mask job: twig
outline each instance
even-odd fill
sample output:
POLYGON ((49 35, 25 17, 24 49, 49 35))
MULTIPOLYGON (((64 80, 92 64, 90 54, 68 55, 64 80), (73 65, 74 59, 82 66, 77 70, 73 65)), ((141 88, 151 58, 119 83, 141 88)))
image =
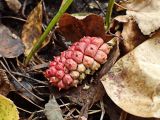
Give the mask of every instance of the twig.
POLYGON ((3 67, 12 78, 21 86, 28 92, 39 100, 42 101, 43 101, 45 100, 41 98, 36 95, 30 91, 22 84, 15 78, 12 74, 6 67, 1 60, 0 62, 3 67))
POLYGON ((104 11, 101 7, 97 1, 98 0, 94 0, 94 1, 102 12, 105 17, 106 15, 104 11))
POLYGON ((43 110, 38 110, 40 111, 33 112, 29 118, 27 119, 30 120, 34 120, 31 118, 33 118, 35 114, 45 111, 43 110))
POLYGON ((67 114, 67 116, 66 114, 64 119, 66 120, 69 116, 73 115, 73 113, 76 109, 77 108, 72 108, 67 114))
POLYGON ((33 113, 29 111, 24 109, 17 106, 16 106, 18 109, 27 113, 31 114, 33 113))
POLYGON ((17 20, 25 22, 27 21, 25 19, 12 16, 3 16, 1 17, 0 18, 3 19, 8 18, 17 20))
MULTIPOLYGON (((71 112, 70 108, 60 99, 59 99, 61 102, 66 108, 69 112, 71 112)), ((73 118, 75 117, 73 116, 75 115, 71 114, 73 118)))
POLYGON ((12 71, 11 73, 19 76, 27 78, 36 82, 40 84, 47 85, 49 84, 42 81, 38 80, 26 75, 20 74, 22 73, 14 72, 12 71))
POLYGON ((128 113, 122 110, 122 112, 121 112, 119 120, 126 120, 127 116, 128 113))
POLYGON ((9 67, 8 63, 4 57, 2 57, 5 63, 8 70, 11 71, 10 67, 9 67))
POLYGON ((116 2, 114 2, 114 4, 121 8, 124 8, 122 9, 127 10, 127 8, 121 5, 116 2))
POLYGON ((25 12, 25 10, 28 0, 25 0, 23 4, 21 14, 22 12, 23 17, 26 17, 25 12))
POLYGON ((103 120, 105 113, 104 103, 103 100, 100 100, 101 111, 102 109, 100 120, 103 120))

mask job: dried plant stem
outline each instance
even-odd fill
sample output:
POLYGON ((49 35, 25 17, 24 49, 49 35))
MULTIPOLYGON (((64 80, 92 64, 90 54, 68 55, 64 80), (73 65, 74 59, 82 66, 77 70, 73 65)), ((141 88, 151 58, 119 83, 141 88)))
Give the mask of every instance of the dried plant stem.
POLYGON ((51 30, 55 25, 59 19, 67 9, 73 1, 74 0, 67 0, 62 6, 59 10, 58 12, 51 21, 42 35, 41 35, 39 40, 32 49, 28 56, 27 57, 24 63, 26 65, 27 65, 32 57, 42 45, 42 44, 45 40, 47 36, 51 30))

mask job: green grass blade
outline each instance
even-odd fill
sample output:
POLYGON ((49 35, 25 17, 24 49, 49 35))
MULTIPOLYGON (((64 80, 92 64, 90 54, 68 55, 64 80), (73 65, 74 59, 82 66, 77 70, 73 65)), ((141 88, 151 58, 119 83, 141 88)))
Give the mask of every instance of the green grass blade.
POLYGON ((112 12, 115 0, 109 0, 108 6, 107 10, 106 19, 105 19, 107 31, 109 30, 111 19, 112 12))

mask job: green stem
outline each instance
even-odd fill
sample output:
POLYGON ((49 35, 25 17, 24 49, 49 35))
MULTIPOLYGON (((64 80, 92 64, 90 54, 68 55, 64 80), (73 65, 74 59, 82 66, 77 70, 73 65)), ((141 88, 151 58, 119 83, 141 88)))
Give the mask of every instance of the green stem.
POLYGON ((30 60, 41 46, 42 46, 42 44, 45 40, 47 36, 51 30, 55 25, 59 19, 67 9, 73 1, 74 0, 67 0, 59 10, 58 12, 51 21, 42 35, 41 35, 39 40, 32 49, 28 56, 27 57, 24 63, 26 66, 28 64, 30 60))
POLYGON ((105 22, 106 20, 106 24, 107 30, 105 31, 108 31, 110 26, 111 17, 114 4, 115 0, 109 0, 107 11, 106 18, 105 22))

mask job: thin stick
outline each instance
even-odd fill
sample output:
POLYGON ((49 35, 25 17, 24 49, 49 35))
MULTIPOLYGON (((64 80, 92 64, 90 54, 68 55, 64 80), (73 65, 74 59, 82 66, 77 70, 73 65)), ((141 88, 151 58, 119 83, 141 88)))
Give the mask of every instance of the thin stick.
POLYGON ((127 116, 128 113, 124 111, 122 111, 120 116, 119 120, 126 120, 127 116))
POLYGON ((11 73, 16 75, 30 79, 40 84, 47 85, 48 85, 48 83, 35 79, 26 75, 20 74, 22 73, 14 72, 12 71, 11 73))
POLYGON ((16 79, 6 67, 1 60, 0 62, 3 67, 14 80, 21 86, 28 92, 39 100, 42 101, 43 101, 45 100, 41 98, 36 95, 30 91, 22 84, 16 79))
POLYGON ((103 100, 100 100, 101 111, 102 109, 100 120, 103 120, 105 113, 104 103, 103 100))
POLYGON ((2 16, 1 18, 0 16, 1 19, 5 19, 6 18, 18 20, 23 22, 27 22, 26 21, 25 19, 12 16, 2 16))
POLYGON ((32 112, 24 109, 17 106, 16 106, 18 109, 27 113, 32 114, 32 112))
POLYGON ((106 15, 104 11, 102 7, 101 9, 101 7, 97 1, 98 0, 94 0, 94 1, 102 12, 105 17, 106 15))

